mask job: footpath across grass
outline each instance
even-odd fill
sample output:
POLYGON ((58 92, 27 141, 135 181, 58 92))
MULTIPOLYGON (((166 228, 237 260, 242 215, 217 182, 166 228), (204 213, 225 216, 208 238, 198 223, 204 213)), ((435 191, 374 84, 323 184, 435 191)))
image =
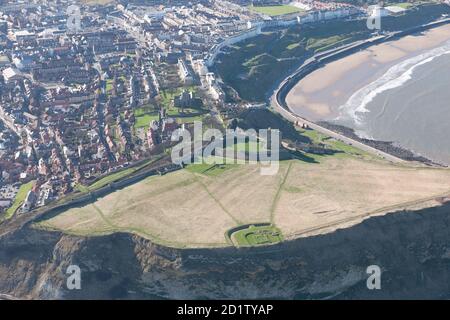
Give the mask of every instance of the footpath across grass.
POLYGON ((204 163, 198 164, 192 163, 194 164, 189 164, 185 169, 190 172, 193 173, 201 174, 206 176, 215 177, 228 170, 231 169, 237 165, 235 164, 210 164, 204 163))

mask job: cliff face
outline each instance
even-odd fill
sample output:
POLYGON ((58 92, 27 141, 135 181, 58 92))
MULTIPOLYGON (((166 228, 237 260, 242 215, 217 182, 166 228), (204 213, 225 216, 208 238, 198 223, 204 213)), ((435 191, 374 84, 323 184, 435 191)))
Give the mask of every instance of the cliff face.
POLYGON ((137 236, 126 234, 117 234, 99 237, 79 237, 31 229, 26 226, 5 234, 0 239, 0 293, 22 298, 47 298, 51 299, 78 298, 253 298, 444 298, 450 297, 450 205, 413 212, 402 212, 369 219, 358 225, 329 234, 299 239, 276 246, 263 248, 243 249, 228 248, 179 250, 159 246, 137 236), (368 290, 366 286, 366 268, 372 264, 379 265, 382 271, 381 280, 381 290, 368 290), (72 263, 81 267, 81 290, 68 290, 66 286, 66 269, 72 263))

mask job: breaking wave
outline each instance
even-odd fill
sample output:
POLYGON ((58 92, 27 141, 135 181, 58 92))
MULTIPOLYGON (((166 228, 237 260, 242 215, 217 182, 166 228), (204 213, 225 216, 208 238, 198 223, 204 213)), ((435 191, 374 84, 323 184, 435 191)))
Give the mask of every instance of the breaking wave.
POLYGON ((436 58, 446 54, 450 54, 450 40, 442 46, 431 50, 424 53, 401 62, 397 65, 393 66, 381 77, 364 87, 355 92, 347 101, 345 104, 339 107, 340 115, 336 120, 351 120, 358 127, 363 127, 363 119, 362 115, 370 111, 367 106, 377 95, 385 91, 399 87, 403 85, 407 82, 412 79, 413 72, 418 67, 432 61, 436 58))

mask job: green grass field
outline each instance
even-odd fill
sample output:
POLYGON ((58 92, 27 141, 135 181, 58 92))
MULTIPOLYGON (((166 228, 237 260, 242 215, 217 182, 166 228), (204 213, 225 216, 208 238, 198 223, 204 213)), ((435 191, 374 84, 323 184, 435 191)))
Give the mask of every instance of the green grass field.
POLYGON ((251 153, 256 153, 259 151, 263 152, 267 149, 264 148, 264 144, 261 142, 249 141, 245 141, 247 142, 242 142, 234 144, 234 145, 227 148, 226 149, 227 152, 231 152, 231 154, 234 150, 236 152, 251 153))
POLYGON ((193 108, 189 107, 183 108, 175 108, 173 105, 173 101, 174 97, 181 94, 185 90, 195 93, 197 89, 193 86, 188 87, 182 87, 170 90, 163 90, 161 93, 161 105, 166 109, 168 116, 172 117, 176 119, 178 123, 191 123, 195 121, 201 121, 206 113, 207 115, 207 110, 199 108, 193 108))
POLYGON ((21 185, 13 203, 11 207, 6 210, 4 217, 6 219, 10 219, 15 213, 17 209, 21 206, 25 199, 28 193, 32 188, 35 182, 36 181, 31 181, 27 183, 22 185, 21 185))
POLYGON ((181 87, 173 89, 162 90, 161 95, 161 103, 166 109, 170 109, 172 105, 172 100, 173 100, 175 96, 180 95, 183 91, 184 90, 195 93, 196 90, 194 86, 189 86, 191 87, 181 87))
POLYGON ((303 10, 297 7, 289 5, 278 5, 274 6, 249 6, 249 9, 253 11, 271 16, 276 16, 281 15, 298 12, 302 12, 303 10))
MULTIPOLYGON (((201 121, 204 115, 207 114, 207 110, 198 108, 175 108, 172 102, 175 96, 181 94, 184 89, 188 91, 195 92, 195 87, 188 87, 186 88, 178 88, 171 90, 163 90, 160 95, 161 99, 161 106, 165 108, 168 116, 176 119, 178 123, 190 123, 196 121, 201 121)), ((136 118, 135 128, 143 128, 147 130, 151 121, 159 119, 158 109, 151 105, 145 105, 134 110, 134 114, 136 118)))
POLYGON ((130 174, 136 170, 135 168, 128 168, 109 175, 97 181, 88 187, 90 191, 91 190, 94 190, 102 187, 108 184, 118 180, 130 174))
POLYGON ((147 129, 149 126, 151 121, 159 119, 158 118, 158 114, 156 113, 151 113, 147 114, 144 114, 137 116, 136 115, 136 119, 135 128, 143 128, 147 129))
POLYGON ((113 80, 111 79, 107 79, 106 82, 106 90, 108 93, 112 91, 113 87, 113 80))
POLYGON ((208 164, 204 163, 198 164, 193 163, 193 164, 188 165, 185 169, 190 172, 204 175, 212 177, 214 177, 218 176, 224 172, 236 166, 235 164, 208 164))
POLYGON ((275 244, 283 241, 283 237, 281 231, 273 225, 261 226, 256 226, 252 225, 247 228, 234 232, 231 236, 232 241, 235 246, 255 246, 275 244))
POLYGON ((136 128, 142 128, 147 129, 149 126, 151 121, 156 120, 158 120, 159 117, 158 112, 153 106, 149 105, 145 105, 145 106, 138 108, 134 110, 134 114, 136 121, 136 122, 134 126, 136 128))
POLYGON ((389 2, 385 5, 390 6, 397 6, 405 9, 409 9, 415 5, 419 4, 420 2, 415 3, 405 2, 392 2, 394 3, 389 2))
POLYGON ((307 42, 306 49, 314 51, 315 53, 321 51, 325 51, 329 49, 342 43, 346 43, 352 37, 348 37, 337 35, 326 38, 322 38, 318 39, 312 38, 308 39, 307 42))
MULTIPOLYGON (((311 139, 314 143, 319 144, 323 144, 328 147, 338 152, 331 157, 343 158, 341 157, 355 156, 363 158, 369 160, 376 157, 368 153, 357 148, 331 138, 317 131, 313 130, 306 130, 302 129, 298 131, 303 135, 311 139)), ((320 155, 308 153, 304 153, 309 157, 313 158, 315 161, 319 162, 324 159, 331 156, 330 155, 320 155)))
POLYGON ((300 43, 291 43, 293 44, 289 44, 286 48, 289 50, 292 50, 298 47, 299 45, 300 47, 300 43))

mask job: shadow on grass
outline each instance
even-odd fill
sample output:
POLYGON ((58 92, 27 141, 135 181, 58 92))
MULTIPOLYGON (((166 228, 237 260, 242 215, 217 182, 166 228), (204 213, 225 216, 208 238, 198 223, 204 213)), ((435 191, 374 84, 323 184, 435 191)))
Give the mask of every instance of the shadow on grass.
MULTIPOLYGON (((290 159, 296 159, 304 162, 317 164, 320 163, 317 159, 299 151, 289 151, 290 159)), ((328 150, 328 153, 324 154, 315 154, 315 156, 321 157, 325 158, 334 156, 337 154, 344 154, 345 152, 338 150, 328 150)), ((281 157, 281 153, 280 156, 280 160, 286 160, 289 158, 286 156, 281 157)))
MULTIPOLYGON (((289 152, 291 160, 292 159, 296 159, 309 163, 319 163, 317 160, 312 157, 308 156, 305 154, 301 152, 297 151, 291 151, 289 152)), ((286 160, 289 158, 282 159, 280 156, 280 160, 286 160)))

